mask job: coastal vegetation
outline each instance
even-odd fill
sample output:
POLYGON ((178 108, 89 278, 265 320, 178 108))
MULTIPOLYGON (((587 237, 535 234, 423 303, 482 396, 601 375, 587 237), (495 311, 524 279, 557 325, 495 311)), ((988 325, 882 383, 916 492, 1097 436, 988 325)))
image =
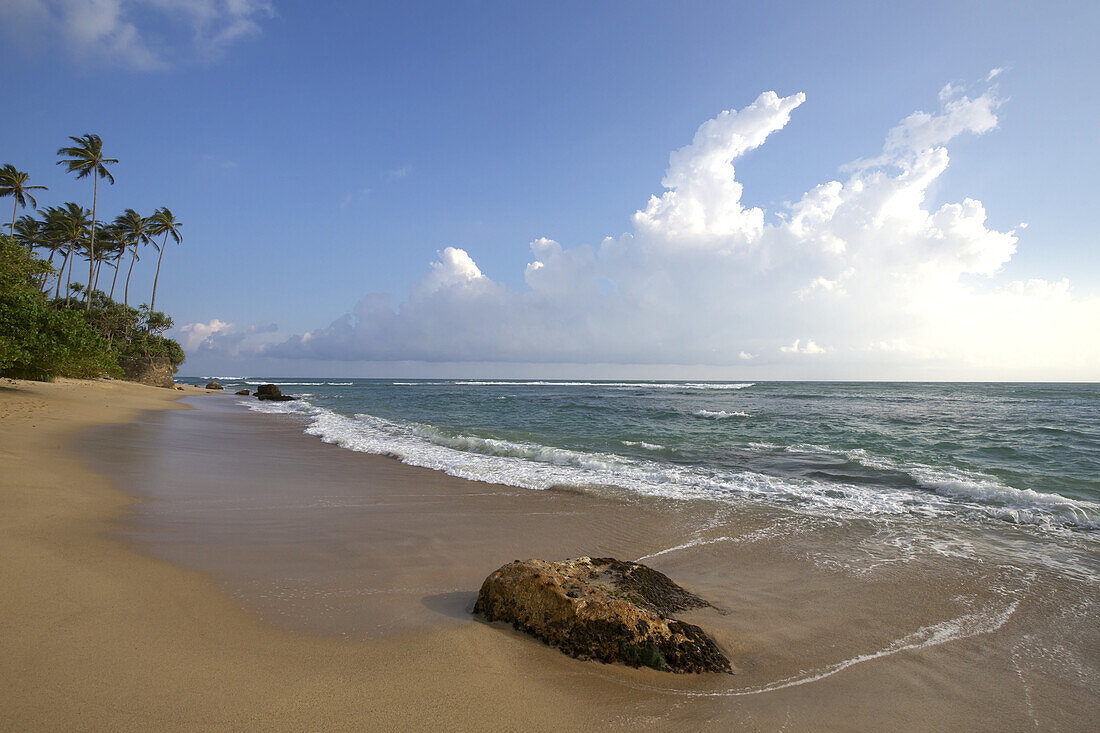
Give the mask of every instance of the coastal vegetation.
POLYGON ((107 224, 97 220, 99 178, 115 182, 107 167, 119 162, 104 155, 101 137, 90 134, 70 138, 74 145, 59 148, 60 164, 79 178, 93 177, 92 210, 72 201, 38 209, 38 201, 31 192, 48 190, 45 186, 31 184, 29 174, 9 163, 0 168, 0 197, 13 197, 12 216, 5 233, 0 229, 0 375, 45 381, 61 376, 83 378, 103 376, 144 380, 151 367, 166 373, 169 381, 186 356, 178 342, 163 335, 173 325, 171 317, 155 309, 156 289, 164 249, 169 239, 181 243, 180 222, 166 206, 145 217, 129 207, 107 224), (141 248, 152 246, 159 251, 149 305, 130 306, 129 297, 133 269, 141 248), (72 281, 74 263, 82 258, 88 262, 88 282, 72 281), (130 260, 122 287, 123 303, 113 300, 124 258, 130 260), (100 288, 103 265, 113 270, 108 293, 100 288), (37 213, 19 215, 29 204, 37 213))

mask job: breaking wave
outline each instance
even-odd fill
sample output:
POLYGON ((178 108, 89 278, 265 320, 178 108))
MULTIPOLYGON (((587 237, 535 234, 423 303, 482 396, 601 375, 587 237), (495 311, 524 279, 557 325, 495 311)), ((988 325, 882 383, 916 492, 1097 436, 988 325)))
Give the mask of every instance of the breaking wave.
POLYGON ((747 418, 751 416, 747 413, 742 411, 727 411, 719 410, 715 411, 704 409, 693 411, 692 415, 696 417, 719 420, 734 417, 738 417, 747 418))
POLYGON ((249 385, 254 385, 273 384, 280 387, 285 386, 352 386, 353 382, 303 381, 277 381, 255 380, 229 380, 232 381, 242 381, 249 385))
MULTIPOLYGON (((350 450, 390 456, 408 464, 438 470, 460 478, 538 490, 560 487, 613 487, 648 496, 675 499, 705 499, 730 502, 763 500, 799 510, 846 516, 940 516, 971 512, 1025 524, 1093 529, 1100 527, 1100 507, 1092 503, 1034 491, 1013 489, 985 476, 965 476, 925 466, 904 466, 920 489, 775 476, 752 471, 679 464, 596 451, 580 451, 530 442, 470 435, 418 422, 388 420, 368 414, 344 415, 316 406, 304 399, 297 402, 273 403, 244 402, 250 409, 261 412, 297 414, 310 420, 304 432, 350 450)), ((850 459, 897 471, 898 467, 854 450, 850 459)), ((786 448, 792 451, 831 451, 821 446, 801 445, 786 448)), ((662 450, 658 445, 619 441, 649 450, 662 450)))
POLYGON ((400 381, 391 382, 395 386, 442 386, 446 385, 465 386, 501 386, 592 387, 615 389, 657 389, 680 390, 737 390, 752 387, 755 383, 672 382, 609 382, 540 380, 536 381, 484 380, 452 380, 448 381, 422 381, 418 382, 400 381))
POLYGON ((820 453, 840 456, 869 468, 907 474, 919 486, 941 496, 957 500, 996 518, 1021 524, 1062 525, 1086 529, 1100 529, 1100 504, 1084 500, 1077 500, 1055 494, 1011 487, 989 475, 960 469, 930 466, 918 463, 902 463, 870 454, 864 449, 840 450, 814 444, 797 444, 784 449, 791 452, 820 453))

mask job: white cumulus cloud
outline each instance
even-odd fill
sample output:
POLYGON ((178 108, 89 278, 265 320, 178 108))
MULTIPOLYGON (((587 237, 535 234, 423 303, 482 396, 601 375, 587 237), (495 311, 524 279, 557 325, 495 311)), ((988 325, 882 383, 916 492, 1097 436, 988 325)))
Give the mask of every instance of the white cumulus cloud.
MULTIPOLYGON (((205 352, 234 356, 239 355, 246 340, 257 335, 276 333, 277 327, 273 324, 254 325, 239 329, 234 324, 215 318, 206 323, 198 322, 182 325, 174 335, 181 344, 188 355, 205 352)), ((253 343, 244 347, 246 352, 255 350, 258 346, 253 343)))
POLYGON ((816 344, 813 340, 807 340, 804 346, 801 339, 795 339, 792 344, 780 347, 780 351, 784 353, 799 354, 806 354, 813 355, 825 353, 828 350, 816 344))
POLYGON ((533 240, 522 288, 510 288, 484 275, 469 251, 444 248, 406 300, 396 303, 381 293, 369 295, 329 326, 269 346, 261 352, 269 357, 358 361, 731 365, 777 376, 974 377, 1044 376, 1065 378, 1098 377, 1100 297, 1075 293, 1067 281, 1004 282, 1000 272, 1017 250, 1018 234, 990 227, 984 205, 973 197, 932 207, 929 190, 951 163, 946 145, 961 135, 983 134, 996 128, 1001 102, 992 87, 976 94, 951 86, 935 112, 914 112, 888 133, 880 155, 845 168, 848 177, 823 182, 771 215, 743 202, 744 189, 735 176, 734 160, 781 130, 806 97, 765 92, 743 109, 726 111, 700 125, 690 144, 672 153, 662 187, 633 217, 633 232, 572 248, 545 237, 533 240), (833 372, 806 372, 815 365, 833 372))

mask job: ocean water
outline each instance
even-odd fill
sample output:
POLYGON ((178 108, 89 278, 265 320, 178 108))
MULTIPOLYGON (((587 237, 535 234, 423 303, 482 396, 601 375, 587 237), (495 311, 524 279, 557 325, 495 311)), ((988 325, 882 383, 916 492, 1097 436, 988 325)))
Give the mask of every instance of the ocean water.
MULTIPOLYGON (((250 409, 305 417, 305 432, 349 449, 383 455, 464 478, 538 490, 554 487, 605 488, 658 497, 779 504, 796 510, 842 516, 941 516, 1009 522, 1054 531, 1096 532, 1100 527, 1100 384, 810 383, 288 379, 270 380, 301 400, 282 403, 246 401, 250 409)), ((227 389, 254 388, 265 378, 221 378, 227 389)))

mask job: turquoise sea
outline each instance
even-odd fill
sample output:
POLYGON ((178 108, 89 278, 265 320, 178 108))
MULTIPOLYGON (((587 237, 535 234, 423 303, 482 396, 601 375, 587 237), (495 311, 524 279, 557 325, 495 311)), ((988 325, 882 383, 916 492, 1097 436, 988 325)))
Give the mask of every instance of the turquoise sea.
POLYGON ((392 456, 406 463, 441 470, 456 476, 538 490, 552 487, 620 491, 659 497, 778 504, 797 511, 838 516, 939 518, 1012 523, 1055 533, 1094 534, 1100 527, 1100 384, 859 383, 290 379, 219 377, 227 389, 250 388, 269 381, 302 399, 286 403, 246 402, 252 409, 304 417, 305 432, 352 450, 392 456))

